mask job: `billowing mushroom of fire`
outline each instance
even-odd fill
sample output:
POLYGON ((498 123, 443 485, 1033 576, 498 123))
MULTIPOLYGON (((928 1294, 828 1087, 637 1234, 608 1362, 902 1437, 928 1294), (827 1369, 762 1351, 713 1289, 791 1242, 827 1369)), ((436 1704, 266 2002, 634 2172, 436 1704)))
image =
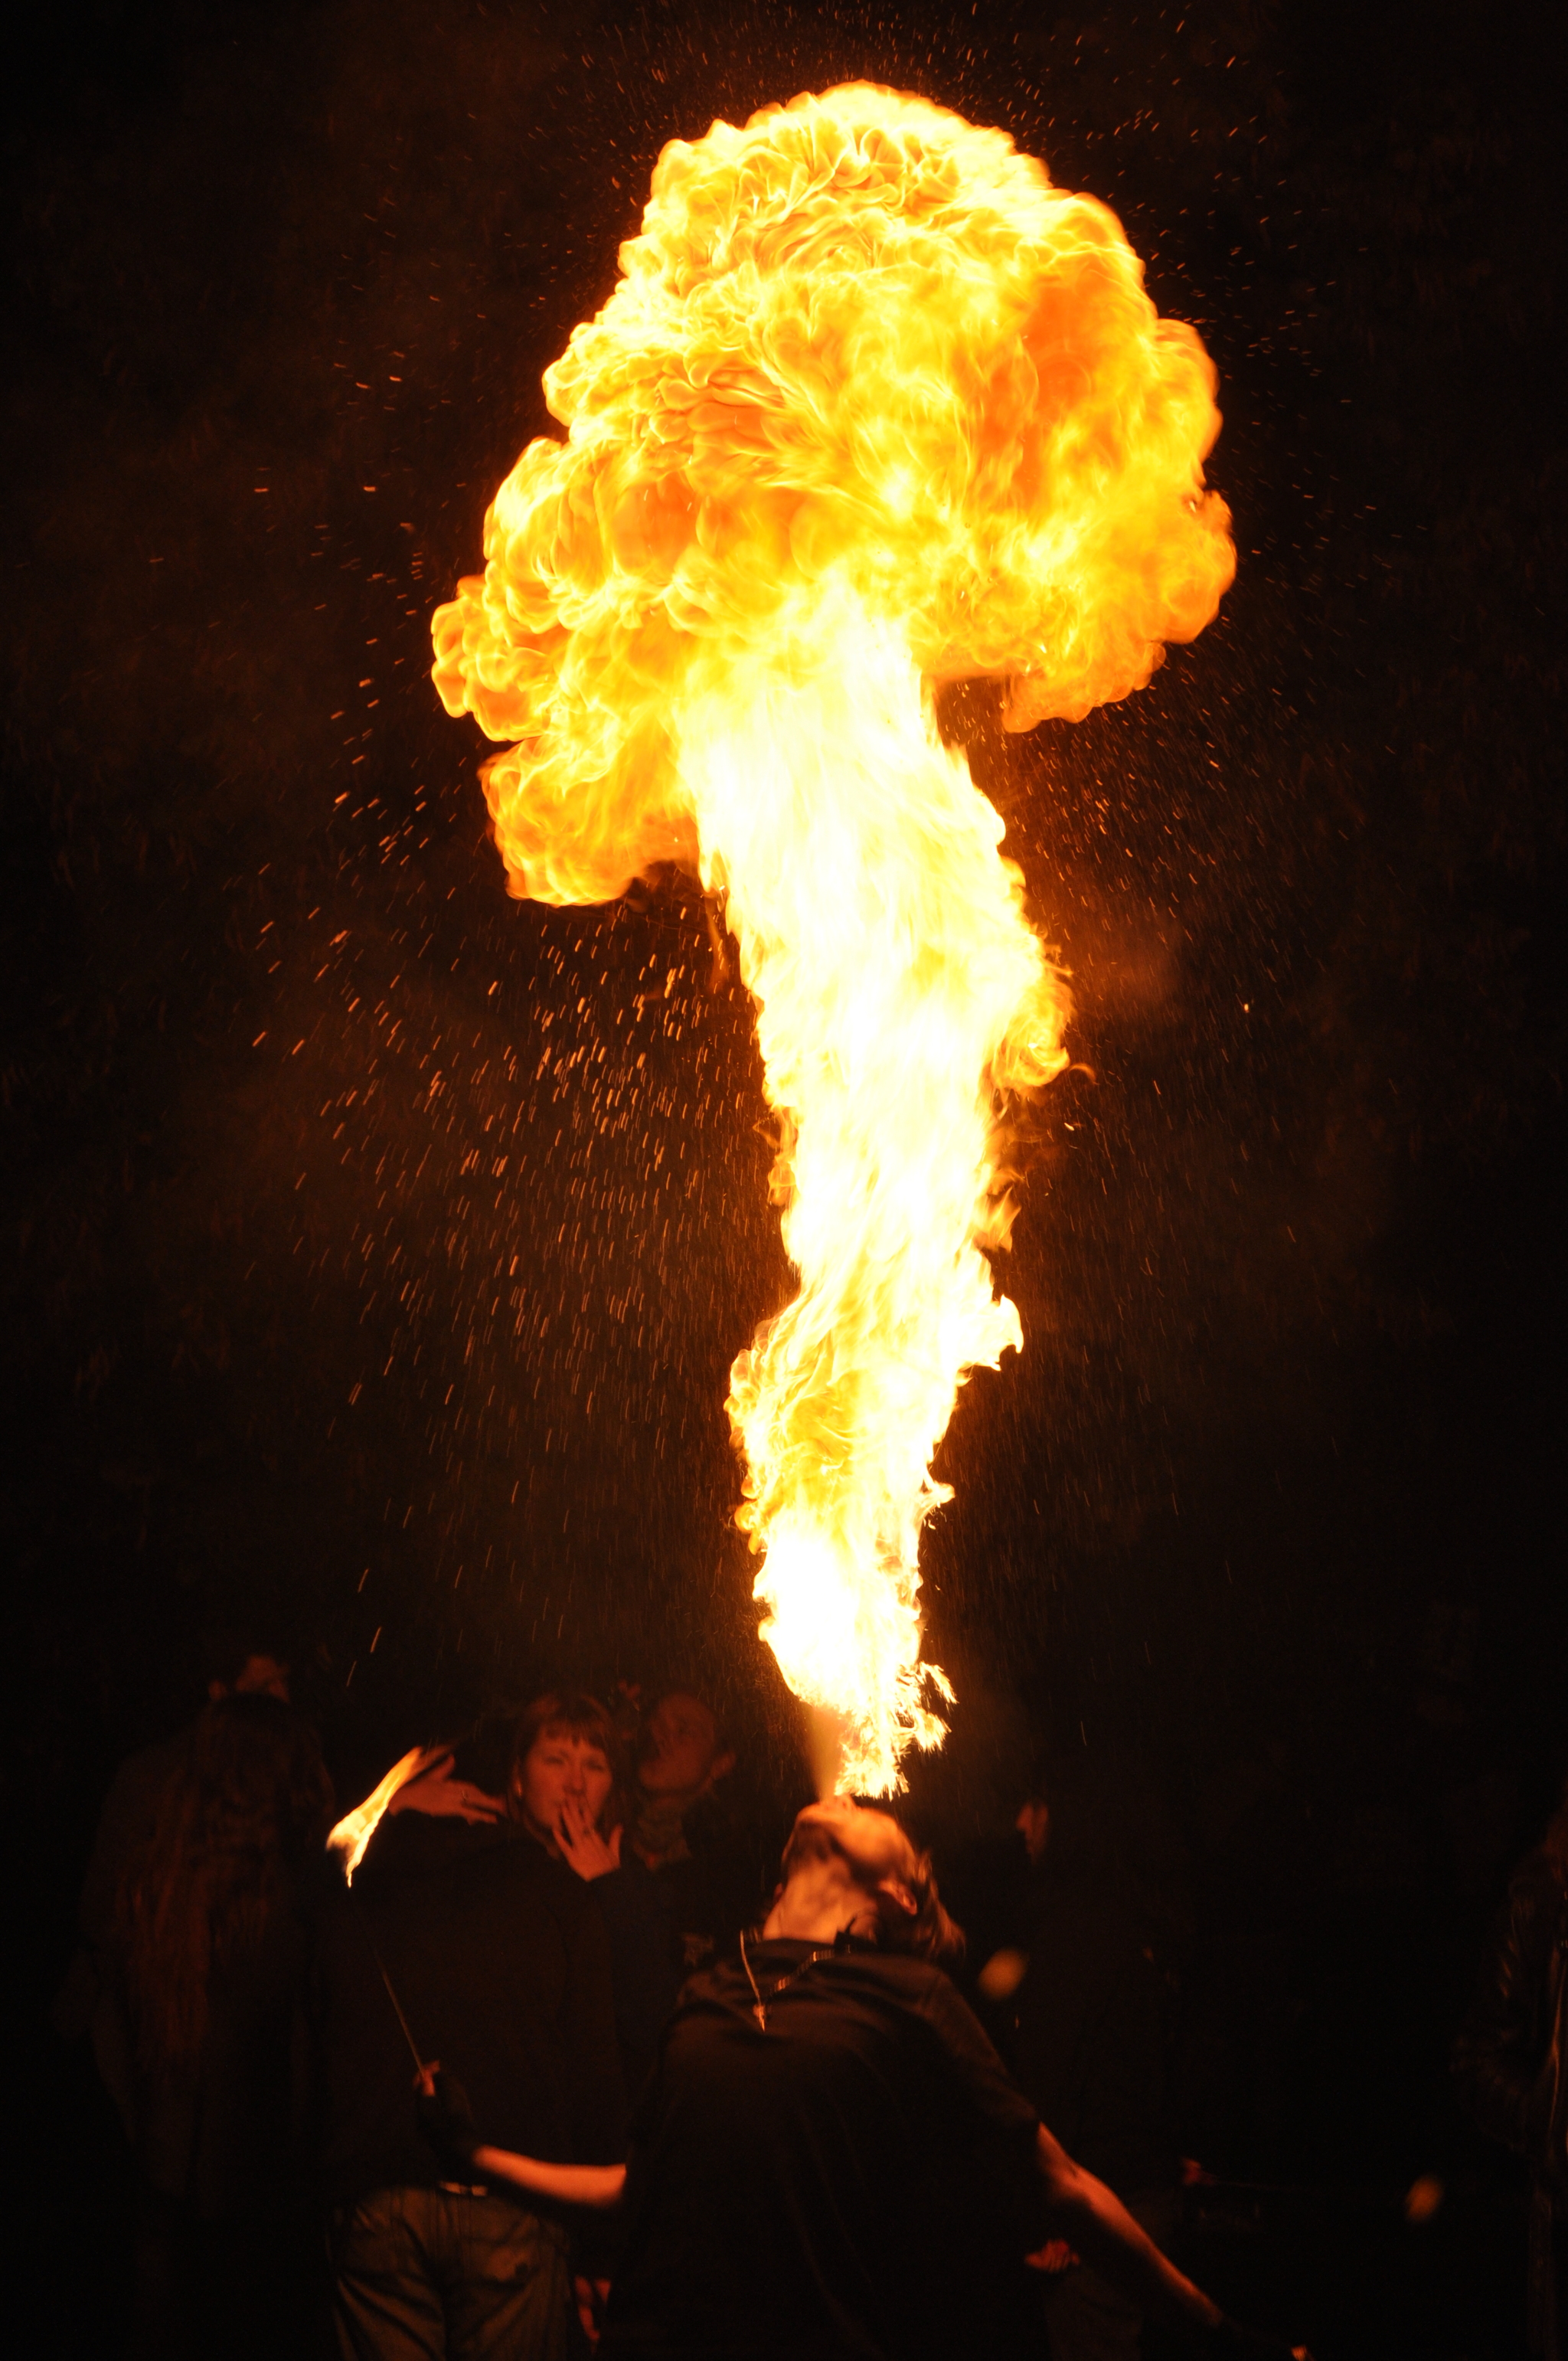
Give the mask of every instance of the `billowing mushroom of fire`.
POLYGON ((506 748, 485 767, 485 791, 512 893, 555 903, 607 901, 657 862, 683 862, 722 899, 756 1010, 768 1096, 783 1132, 773 1183, 800 1291, 735 1360, 728 1409, 746 1467, 739 1520, 760 1555, 763 1631, 792 1689, 834 1719, 843 1787, 892 1789, 906 1746, 938 1742, 948 1684, 920 1654, 918 1532, 946 1490, 929 1473, 964 1375, 1022 1340, 987 1261, 1011 1226, 1000 1145, 1008 1100, 1062 1070, 1068 991, 1024 915, 1020 873, 999 851, 1003 824, 934 726, 932 686, 961 675, 1007 678, 1009 728, 1082 714, 1147 682, 1168 641, 1191 639, 1212 616, 1234 570, 1226 509, 1201 475, 1218 425, 1212 369, 1192 328, 1157 317, 1117 219, 1094 199, 1061 191, 1004 136, 913 97, 852 84, 665 147, 613 294, 543 377, 566 439, 531 442, 488 511, 484 569, 434 616, 437 689, 506 748))

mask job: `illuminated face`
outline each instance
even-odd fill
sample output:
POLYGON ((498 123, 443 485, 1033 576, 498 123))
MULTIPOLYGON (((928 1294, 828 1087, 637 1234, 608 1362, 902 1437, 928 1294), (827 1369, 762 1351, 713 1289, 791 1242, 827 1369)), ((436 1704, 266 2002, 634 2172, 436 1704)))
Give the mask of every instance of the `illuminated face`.
POLYGON ((916 1908, 912 1887, 916 1867, 916 1850, 899 1823, 888 1813, 857 1805, 846 1797, 835 1796, 806 1807, 797 1817, 789 1851, 792 1865, 835 1857, 843 1861, 875 1905, 880 1916, 912 1916, 916 1908))
POLYGON ((598 1741, 558 1725, 546 1727, 535 1739, 525 1758, 512 1773, 511 1790, 514 1806, 532 1833, 548 1843, 555 1837, 566 1804, 575 1803, 597 1827, 609 1797, 614 1777, 608 1755, 598 1741))
POLYGON ((644 1752, 638 1770, 639 1784, 649 1795, 664 1795, 697 1792, 707 1784, 718 1760, 718 1731, 714 1715, 699 1698, 685 1693, 674 1693, 661 1699, 647 1726, 644 1752))

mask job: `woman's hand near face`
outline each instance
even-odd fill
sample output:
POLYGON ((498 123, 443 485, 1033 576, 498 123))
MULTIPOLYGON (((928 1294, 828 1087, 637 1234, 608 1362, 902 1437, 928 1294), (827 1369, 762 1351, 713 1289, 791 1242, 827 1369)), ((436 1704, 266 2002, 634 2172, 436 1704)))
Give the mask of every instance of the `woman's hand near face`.
POLYGON ((620 1868, 622 1830, 618 1826, 607 1836, 601 1833, 585 1801, 569 1796, 563 1803, 554 1833, 564 1859, 578 1876, 588 1883, 620 1868))
POLYGON ((448 1749, 436 1754, 428 1766, 396 1792, 387 1809, 389 1815, 410 1810, 434 1817, 457 1817, 476 1825, 494 1822, 505 1815, 504 1802, 455 1775, 453 1754, 448 1749))

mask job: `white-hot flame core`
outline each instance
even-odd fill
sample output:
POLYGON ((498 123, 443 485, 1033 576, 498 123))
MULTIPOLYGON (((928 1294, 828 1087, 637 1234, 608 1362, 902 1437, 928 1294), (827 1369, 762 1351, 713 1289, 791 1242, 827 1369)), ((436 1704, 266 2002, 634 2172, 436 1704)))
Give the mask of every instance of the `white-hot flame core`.
POLYGON ((1022 1343, 1016 1310, 996 1292, 982 1246, 1003 1243, 1008 1213, 996 1195, 997 1066, 1021 1022, 1037 1080, 1060 1070, 1067 995, 1022 913, 1019 873, 999 852, 1003 823, 974 784, 963 755, 942 746, 918 668, 898 631, 837 590, 797 615, 772 649, 725 664, 722 684, 683 714, 678 764, 697 820, 705 883, 724 893, 744 979, 755 997, 768 1099, 784 1120, 775 1192, 784 1200, 783 1235, 801 1290, 735 1362, 729 1408, 749 1469, 742 1518, 766 1553, 755 1592, 770 1611, 762 1631, 795 1693, 837 1713, 847 1730, 840 1784, 869 1793, 895 1787, 904 1749, 940 1740, 927 1690, 949 1694, 938 1671, 920 1664, 918 1543, 922 1521, 948 1492, 928 1472, 965 1373, 1022 1343))

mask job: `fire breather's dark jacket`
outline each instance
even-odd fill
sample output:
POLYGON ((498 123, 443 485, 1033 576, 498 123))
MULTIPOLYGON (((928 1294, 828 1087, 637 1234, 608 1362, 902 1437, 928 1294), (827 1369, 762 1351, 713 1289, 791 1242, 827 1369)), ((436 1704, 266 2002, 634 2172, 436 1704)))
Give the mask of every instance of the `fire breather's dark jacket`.
POLYGON ((1536 1851, 1515 1871, 1468 2024, 1455 2046, 1454 2067, 1477 2125, 1485 2133, 1526 2158, 1533 2173, 1530 2237, 1531 2348, 1555 2360, 1568 2353, 1568 2321, 1553 2318, 1552 2222, 1568 2216, 1568 1890, 1560 1869, 1546 1851, 1536 1851))
POLYGON ((389 1980, 422 2059, 439 2062, 466 2088, 482 2136, 490 2144, 556 2161, 612 2162, 625 2156, 625 2105, 618 2055, 608 1937, 588 1887, 510 1823, 482 1826, 412 1814, 383 1820, 348 1890, 338 1882, 323 1898, 314 1925, 310 2003, 319 2088, 319 2153, 322 2192, 328 2204, 346 2203, 378 2188, 435 2184, 444 2172, 416 2128, 413 2058, 382 1976, 389 1980))

